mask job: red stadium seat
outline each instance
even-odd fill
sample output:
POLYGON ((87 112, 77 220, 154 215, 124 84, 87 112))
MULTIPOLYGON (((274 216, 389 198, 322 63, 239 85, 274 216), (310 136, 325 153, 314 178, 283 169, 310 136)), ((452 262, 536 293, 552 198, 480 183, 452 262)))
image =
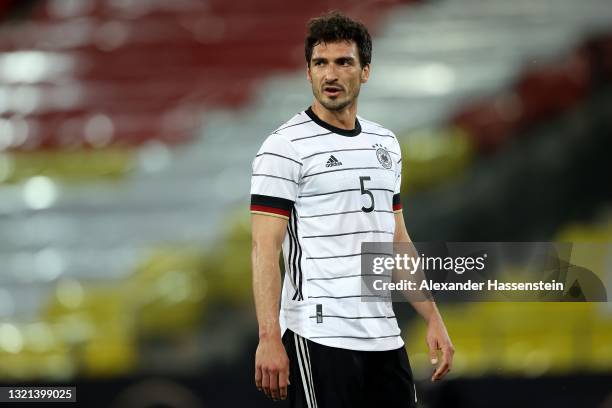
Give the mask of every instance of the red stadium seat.
POLYGON ((520 99, 513 92, 498 95, 493 101, 484 101, 467 106, 450 121, 454 125, 466 131, 468 136, 473 139, 478 149, 482 152, 494 151, 507 140, 518 127, 522 116, 522 107, 520 99))
POLYGON ((510 91, 502 93, 491 100, 480 101, 466 107, 450 119, 450 123, 466 130, 474 140, 479 149, 484 152, 495 150, 520 129, 565 111, 571 108, 586 96, 591 82, 590 72, 592 68, 585 52, 578 51, 559 63, 551 64, 528 70, 524 74, 510 91))
POLYGON ((0 20, 4 18, 14 6, 16 2, 16 0, 2 0, 4 1, 0 1, 0 20))
POLYGON ((584 53, 576 53, 560 63, 543 67, 528 71, 518 83, 516 89, 522 101, 523 109, 523 119, 525 125, 538 121, 567 110, 583 98, 587 93, 590 81, 590 71, 588 59, 584 53))
POLYGON ((275 72, 293 70, 304 65, 302 46, 307 19, 327 9, 341 9, 372 24, 381 11, 401 1, 397 0, 369 0, 357 3, 347 0, 319 0, 289 4, 282 0, 210 1, 190 0, 144 0, 120 3, 109 0, 86 0, 76 1, 46 0, 34 9, 33 21, 0 28, 0 52, 27 51, 20 54, 3 54, 14 58, 16 70, 10 70, 3 90, 14 97, 0 114, 4 118, 26 117, 29 140, 12 148, 71 148, 75 146, 96 146, 88 138, 85 129, 93 118, 102 117, 112 129, 112 137, 103 143, 131 145, 157 138, 173 143, 188 140, 187 132, 193 132, 195 125, 169 127, 160 121, 169 112, 182 109, 235 108, 247 103, 257 81, 275 72), (20 58, 36 60, 41 68, 32 74, 18 70, 20 58))

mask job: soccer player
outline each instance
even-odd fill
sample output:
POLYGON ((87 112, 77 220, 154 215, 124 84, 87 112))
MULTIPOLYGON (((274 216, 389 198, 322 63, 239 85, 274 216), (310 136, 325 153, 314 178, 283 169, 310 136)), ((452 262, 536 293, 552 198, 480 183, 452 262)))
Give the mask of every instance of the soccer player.
MULTIPOLYGON (((403 218, 400 199, 401 157, 399 142, 391 131, 356 114, 360 86, 369 79, 372 44, 366 27, 338 13, 330 13, 310 21, 305 45, 306 71, 314 96, 312 106, 296 115, 269 135, 254 159, 251 189, 253 286, 260 339, 255 358, 255 381, 257 388, 274 400, 289 398, 291 407, 349 408, 379 406, 387 408, 416 406, 417 396, 409 363, 391 302, 361 302, 360 250, 362 241, 411 243, 403 218), (281 282, 278 258, 282 247, 285 273, 280 310, 281 282)), ((450 370, 454 351, 442 319, 433 301, 415 301, 411 304, 428 323, 427 339, 432 364, 437 365, 431 380, 439 380, 450 370), (443 357, 438 365, 438 352, 443 357)))

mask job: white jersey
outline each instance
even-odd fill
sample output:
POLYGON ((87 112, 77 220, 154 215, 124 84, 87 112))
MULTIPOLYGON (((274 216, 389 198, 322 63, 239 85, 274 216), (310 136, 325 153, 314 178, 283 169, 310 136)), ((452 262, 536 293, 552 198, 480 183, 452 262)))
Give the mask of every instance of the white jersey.
POLYGON ((393 242, 395 228, 394 211, 400 211, 401 157, 400 147, 393 133, 377 124, 357 116, 354 130, 348 131, 324 123, 310 108, 295 116, 271 134, 265 141, 254 159, 251 187, 251 212, 288 218, 288 227, 282 247, 285 269, 280 318, 282 331, 288 328, 303 337, 326 346, 356 350, 379 351, 401 348, 403 343, 391 303, 386 301, 366 302, 361 298, 361 242, 393 242))

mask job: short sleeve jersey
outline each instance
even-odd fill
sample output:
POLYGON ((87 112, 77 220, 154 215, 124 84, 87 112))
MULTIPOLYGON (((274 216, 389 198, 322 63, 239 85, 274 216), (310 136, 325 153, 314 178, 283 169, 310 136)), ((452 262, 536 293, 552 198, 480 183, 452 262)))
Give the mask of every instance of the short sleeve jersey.
POLYGON ((285 270, 280 313, 280 320, 283 332, 287 328, 310 340, 327 346, 357 350, 379 351, 395 349, 404 346, 390 301, 363 302, 361 296, 361 242, 393 242, 395 227, 394 212, 400 211, 401 153, 399 144, 394 134, 386 128, 357 116, 354 130, 339 129, 323 121, 309 108, 293 117, 267 137, 253 160, 251 188, 251 212, 289 219, 282 248, 285 270))

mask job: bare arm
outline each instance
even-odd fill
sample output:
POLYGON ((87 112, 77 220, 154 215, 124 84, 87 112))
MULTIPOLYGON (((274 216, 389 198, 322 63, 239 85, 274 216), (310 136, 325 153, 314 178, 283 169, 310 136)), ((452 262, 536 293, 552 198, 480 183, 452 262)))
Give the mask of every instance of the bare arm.
POLYGON ((259 327, 259 334, 260 338, 280 337, 279 314, 279 305, 281 286, 281 277, 279 265, 279 256, 287 225, 287 220, 283 218, 256 214, 252 214, 252 255, 253 287, 256 311, 259 327))
MULTIPOLYGON (((438 362, 438 350, 442 351, 442 362, 437 368, 432 376, 432 381, 440 380, 444 376, 451 370, 454 351, 454 348, 448 334, 442 318, 433 299, 426 301, 424 296, 417 299, 413 299, 410 303, 426 322, 428 327, 426 340, 429 348, 431 362, 435 366, 438 362)), ((394 242, 409 244, 408 255, 412 257, 418 257, 418 253, 415 248, 407 231, 403 217, 403 213, 400 211, 395 213, 395 225, 394 242)))
POLYGON ((287 225, 287 219, 268 215, 252 214, 252 254, 253 288, 256 312, 259 328, 259 343, 256 354, 255 380, 257 388, 274 400, 286 398, 289 372, 289 361, 281 339, 279 320, 279 304, 281 289, 281 277, 279 263, 279 256, 287 225))

